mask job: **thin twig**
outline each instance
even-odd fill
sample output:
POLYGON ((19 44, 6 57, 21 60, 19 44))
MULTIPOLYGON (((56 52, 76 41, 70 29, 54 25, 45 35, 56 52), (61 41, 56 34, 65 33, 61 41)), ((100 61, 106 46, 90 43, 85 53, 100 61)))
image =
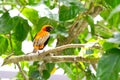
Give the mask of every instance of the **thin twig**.
MULTIPOLYGON (((11 33, 10 31, 9 36, 10 45, 12 52, 13 53, 9 55, 3 60, 5 60, 9 59, 13 54, 14 56, 14 49, 12 43, 11 33)), ((21 74, 24 78, 24 80, 28 80, 28 77, 22 69, 19 63, 17 61, 16 64, 18 66, 19 70, 21 73, 21 74)))
POLYGON ((17 67, 18 65, 19 71, 20 71, 22 76, 23 76, 25 80, 29 80, 29 78, 28 77, 22 69, 19 63, 16 63, 17 67))

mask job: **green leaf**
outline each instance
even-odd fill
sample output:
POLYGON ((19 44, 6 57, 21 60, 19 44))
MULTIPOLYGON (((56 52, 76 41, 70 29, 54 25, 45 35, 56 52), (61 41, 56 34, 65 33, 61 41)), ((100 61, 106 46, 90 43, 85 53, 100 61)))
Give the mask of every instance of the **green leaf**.
POLYGON ((49 73, 52 71, 55 66, 55 64, 53 63, 48 63, 47 62, 46 67, 49 73))
POLYGON ((85 80, 95 80, 96 77, 95 76, 91 71, 89 68, 86 70, 86 77, 87 79, 85 80))
POLYGON ((19 5, 25 6, 26 4, 27 6, 27 1, 23 0, 20 0, 18 1, 19 5))
POLYGON ((72 63, 70 68, 71 68, 74 75, 70 76, 70 79, 73 80, 82 80, 83 79, 85 75, 84 71, 85 69, 85 65, 81 62, 79 63, 72 63), (82 72, 82 70, 83 70, 83 71, 82 72))
POLYGON ((120 80, 119 76, 120 68, 120 49, 114 48, 115 49, 111 49, 106 52, 101 58, 98 63, 97 74, 97 80, 120 80))
POLYGON ((28 4, 31 5, 35 5, 39 4, 41 0, 28 0, 28 4))
POLYGON ((15 22, 13 18, 10 17, 8 12, 4 13, 0 18, 0 34, 6 34, 10 32, 14 27, 16 22, 15 22))
POLYGON ((40 72, 39 73, 38 66, 41 66, 38 64, 38 60, 37 62, 33 62, 35 63, 29 67, 29 71, 30 79, 35 80, 47 80, 50 76, 50 72, 48 71, 51 71, 53 66, 53 63, 50 63, 46 64, 47 70, 42 70, 44 71, 40 72), (51 66, 52 66, 52 67, 51 68, 51 66), (41 75, 41 73, 42 73, 42 74, 41 75))
POLYGON ((103 49, 106 50, 114 48, 115 48, 119 45, 109 42, 104 42, 103 45, 103 49))
POLYGON ((20 17, 17 16, 13 18, 16 20, 16 25, 13 31, 13 34, 11 35, 14 35, 14 38, 19 41, 21 41, 26 40, 24 39, 28 36, 27 35, 31 28, 30 27, 28 24, 27 20, 24 19, 20 17))
POLYGON ((30 80, 42 80, 42 76, 41 78, 40 74, 38 70, 33 70, 35 71, 31 72, 30 76, 30 80))
POLYGON ((108 21, 110 25, 113 29, 118 29, 119 31, 119 27, 120 21, 119 23, 120 18, 120 14, 118 13, 117 13, 113 15, 108 21))
POLYGON ((8 42, 7 38, 6 38, 2 36, 0 36, 0 42, 1 40, 0 47, 0 55, 4 54, 8 47, 8 42))
POLYGON ((103 19, 107 20, 109 15, 107 15, 111 13, 111 11, 107 9, 102 11, 101 11, 100 15, 103 19))
POLYGON ((119 23, 120 19, 120 13, 119 15, 120 11, 120 5, 119 5, 115 7, 110 13, 107 19, 112 28, 114 28, 111 26, 115 26, 113 27, 119 29, 119 27, 120 21, 119 23))
POLYGON ((69 6, 68 2, 69 3, 74 2, 78 2, 78 0, 59 0, 61 3, 66 5, 69 6))
MULTIPOLYGON (((63 37, 67 37, 68 35, 67 28, 63 25, 59 24, 61 25, 56 26, 56 29, 54 30, 57 35, 61 35, 63 37)), ((62 38, 61 37, 61 39, 62 39, 62 38)))
POLYGON ((60 6, 59 16, 59 20, 62 21, 64 21, 72 19, 76 17, 76 15, 80 13, 81 12, 85 11, 85 10, 80 2, 73 2, 69 3, 70 5, 71 6, 66 6, 64 5, 60 6))
POLYGON ((40 72, 38 70, 38 64, 37 63, 39 62, 35 62, 35 64, 29 66, 29 74, 28 72, 30 79, 31 80, 42 80, 42 76, 40 76, 40 72))
POLYGON ((54 33, 53 36, 51 36, 53 34, 51 34, 50 37, 48 44, 48 46, 52 46, 55 39, 54 37, 53 39, 54 33))
POLYGON ((22 42, 15 39, 13 35, 12 39, 12 43, 15 55, 22 55, 23 54, 22 49, 22 42))
POLYGON ((113 0, 115 1, 111 0, 105 0, 105 2, 113 8, 117 6, 119 3, 120 5, 120 0, 113 0))
POLYGON ((110 14, 108 18, 109 19, 116 13, 120 12, 120 5, 119 5, 113 9, 110 14))
POLYGON ((32 72, 37 70, 38 67, 36 66, 38 66, 36 62, 34 62, 32 66, 31 64, 29 67, 29 71, 28 75, 30 76, 32 72), (34 63, 35 63, 35 64, 34 65, 34 63))
POLYGON ((51 9, 55 8, 56 4, 57 6, 57 1, 51 0, 44 0, 45 5, 49 7, 51 9))
MULTIPOLYGON (((98 35, 104 38, 109 38, 113 36, 113 34, 111 30, 110 30, 108 25, 105 25, 103 21, 98 22, 98 25, 96 25, 95 30, 95 31, 97 34, 98 35)), ((110 27, 111 27, 111 26, 110 25, 110 27)))
POLYGON ((37 23, 39 18, 38 11, 34 10, 36 9, 30 8, 24 8, 22 12, 22 14, 28 18, 33 24, 36 24, 37 23))
MULTIPOLYGON (((111 10, 107 9, 101 12, 101 16, 106 20, 107 20, 109 24, 108 24, 110 28, 117 29, 115 28, 119 29, 119 27, 120 21, 119 23, 120 17, 120 13, 119 15, 120 11, 120 5, 117 6, 113 9, 111 10), (114 27, 113 28, 113 26, 114 26, 114 27)), ((108 26, 107 25, 107 27, 108 27, 108 26)))
POLYGON ((85 19, 86 19, 89 24, 91 28, 91 32, 93 36, 95 34, 94 21, 92 17, 93 16, 87 15, 85 19))
POLYGON ((43 70, 43 78, 46 80, 50 77, 50 72, 49 74, 48 70, 43 70))

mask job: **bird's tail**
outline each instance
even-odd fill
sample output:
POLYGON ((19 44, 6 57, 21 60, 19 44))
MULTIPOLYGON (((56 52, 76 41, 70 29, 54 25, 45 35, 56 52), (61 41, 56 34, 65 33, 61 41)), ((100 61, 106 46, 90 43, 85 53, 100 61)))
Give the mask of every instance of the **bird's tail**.
POLYGON ((35 49, 34 48, 33 53, 36 53, 38 51, 35 49))

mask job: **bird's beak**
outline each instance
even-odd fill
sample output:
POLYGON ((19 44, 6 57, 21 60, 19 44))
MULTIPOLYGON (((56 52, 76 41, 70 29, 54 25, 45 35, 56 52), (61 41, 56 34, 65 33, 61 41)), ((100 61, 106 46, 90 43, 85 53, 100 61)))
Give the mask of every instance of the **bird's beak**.
POLYGON ((52 28, 51 26, 51 30, 54 30, 53 26, 52 28))

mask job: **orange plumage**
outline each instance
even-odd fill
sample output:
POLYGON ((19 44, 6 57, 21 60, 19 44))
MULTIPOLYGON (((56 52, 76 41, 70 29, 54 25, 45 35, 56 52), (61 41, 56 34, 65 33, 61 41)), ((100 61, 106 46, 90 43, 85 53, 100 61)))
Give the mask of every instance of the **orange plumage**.
POLYGON ((49 32, 54 28, 52 26, 48 25, 44 25, 40 31, 35 35, 33 42, 33 46, 34 48, 33 53, 35 53, 39 50, 41 50, 46 46, 48 42, 50 37, 50 33, 49 32))

